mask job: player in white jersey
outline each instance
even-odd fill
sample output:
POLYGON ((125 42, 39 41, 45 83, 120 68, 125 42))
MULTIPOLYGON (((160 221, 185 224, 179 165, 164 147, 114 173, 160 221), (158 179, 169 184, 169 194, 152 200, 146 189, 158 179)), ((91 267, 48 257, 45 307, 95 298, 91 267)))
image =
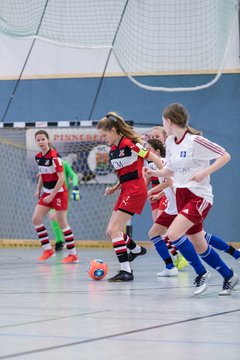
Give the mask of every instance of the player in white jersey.
MULTIPOLYGON (((147 175, 147 169, 156 170, 157 169, 154 163, 149 163, 144 169, 143 175, 147 184, 151 181, 153 185, 151 189, 148 192, 148 197, 151 203, 152 211, 152 215, 154 223, 156 223, 156 221, 166 208, 168 208, 168 213, 172 215, 172 206, 175 211, 176 203, 175 199, 168 204, 168 198, 172 201, 172 194, 175 197, 170 187, 172 184, 172 179, 166 179, 162 177, 159 178, 156 176, 151 177, 147 175)), ((166 267, 164 270, 158 273, 158 276, 175 276, 178 274, 178 270, 183 270, 189 264, 186 260, 182 255, 177 249, 176 247, 171 245, 171 243, 160 237, 160 233, 162 235, 166 232, 166 228, 164 228, 164 232, 158 232, 151 237, 150 238, 156 250, 165 263, 166 267)), ((147 141, 146 146, 148 148, 154 153, 162 157, 163 164, 165 164, 165 148, 162 142, 157 138, 152 138, 147 141)), ((176 210, 173 214, 177 214, 176 210)))
MULTIPOLYGON (((144 170, 143 175, 148 187, 151 183, 151 188, 148 192, 148 197, 151 205, 152 215, 153 221, 155 221, 162 211, 166 209, 167 201, 166 197, 163 192, 160 195, 159 192, 155 192, 155 187, 161 183, 165 182, 165 187, 169 186, 167 182, 164 178, 153 177, 147 176, 147 174, 144 170)), ((165 148, 162 142, 159 139, 153 138, 146 141, 145 147, 155 154, 161 158, 164 166, 165 160, 165 148)), ((144 166, 152 170, 158 170, 154 162, 147 162, 144 166)))
MULTIPOLYGON (((238 276, 230 269, 216 252, 210 247, 205 238, 203 227, 203 222, 212 206, 213 201, 212 188, 210 182, 210 175, 225 165, 231 158, 225 149, 201 136, 195 131, 188 126, 188 114, 185 108, 180 104, 176 103, 168 106, 163 112, 163 125, 168 137, 166 141, 166 165, 162 170, 158 171, 158 176, 173 177, 173 185, 176 190, 176 198, 178 214, 168 229, 167 234, 168 239, 177 247, 190 264, 193 262, 195 257, 195 249, 202 259, 210 266, 219 272, 224 279, 222 289, 218 295, 230 295, 233 289, 239 281, 238 276), (215 160, 212 164, 209 162, 215 160)), ((206 290, 210 276, 210 273, 200 267, 196 270, 198 275, 195 280, 196 287, 195 294, 199 294, 206 290)))

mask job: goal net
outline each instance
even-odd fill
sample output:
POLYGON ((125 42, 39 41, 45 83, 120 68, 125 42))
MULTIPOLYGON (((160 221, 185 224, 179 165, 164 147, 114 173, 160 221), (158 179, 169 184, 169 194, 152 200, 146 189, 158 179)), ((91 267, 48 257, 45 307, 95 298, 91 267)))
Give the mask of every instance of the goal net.
POLYGON ((67 46, 72 46, 82 48, 108 48, 112 51, 123 72, 137 85, 149 90, 181 91, 195 90, 209 86, 216 82, 222 73, 233 30, 238 16, 239 0, 116 0, 71 0, 67 1, 59 0, 0 0, 0 33, 19 38, 37 38, 67 46), (162 75, 173 75, 171 86, 167 86, 170 80, 162 75), (181 75, 194 75, 190 77, 181 75), (207 76, 198 76, 203 74, 207 76))
MULTIPOLYGON (((63 158, 67 160, 78 175, 81 198, 79 202, 70 201, 68 217, 76 239, 83 240, 98 240, 106 238, 105 232, 107 223, 113 208, 114 196, 103 197, 106 185, 116 182, 116 178, 108 161, 108 147, 103 144, 95 129, 90 128, 60 127, 46 129, 54 146, 63 158)), ((0 239, 35 239, 36 235, 31 220, 37 201, 35 197, 37 172, 38 170, 35 161, 35 154, 40 151, 36 147, 34 137, 35 132, 40 129, 32 128, 2 128, 0 132, 1 173, 0 177, 1 199, 0 216, 1 220, 0 239)), ((51 228, 47 226, 51 237, 51 228)))
MULTIPOLYGON (((33 212, 37 202, 35 195, 38 168, 34 157, 40 150, 36 147, 34 134, 38 130, 44 128, 48 133, 53 144, 63 159, 68 161, 78 176, 81 197, 80 201, 70 201, 68 216, 69 223, 73 230, 76 240, 106 240, 106 229, 118 193, 111 196, 104 196, 106 186, 116 183, 117 179, 108 157, 109 147, 103 143, 95 127, 68 126, 64 127, 60 122, 59 126, 43 127, 9 127, 9 125, 20 126, 16 124, 5 124, 0 130, 0 157, 1 161, 0 184, 0 216, 1 220, 0 235, 0 240, 37 240, 35 231, 31 221, 33 212)), ((54 238, 48 219, 45 219, 51 240, 54 238)), ((140 132, 146 132, 148 129, 135 129, 140 132)))

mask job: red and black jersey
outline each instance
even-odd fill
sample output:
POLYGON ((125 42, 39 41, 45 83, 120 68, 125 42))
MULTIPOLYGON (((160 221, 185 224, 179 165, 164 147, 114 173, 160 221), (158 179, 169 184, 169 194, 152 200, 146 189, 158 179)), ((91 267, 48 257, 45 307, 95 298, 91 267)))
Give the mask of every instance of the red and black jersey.
MULTIPOLYGON (((55 149, 50 149, 44 156, 42 153, 38 153, 35 157, 35 159, 38 165, 39 173, 39 174, 42 178, 43 184, 43 189, 44 193, 51 193, 51 192, 54 188, 58 180, 58 176, 57 173, 62 172, 64 171, 61 157, 60 156, 55 149)), ((66 187, 65 182, 61 188, 60 188, 58 192, 61 192, 66 191, 66 187)))
POLYGON ((148 158, 149 154, 149 150, 144 148, 140 143, 135 143, 130 138, 122 137, 118 145, 119 146, 113 145, 110 150, 110 160, 112 165, 116 171, 119 178, 120 183, 123 183, 127 181, 142 178, 142 167, 143 169, 144 158, 148 158))

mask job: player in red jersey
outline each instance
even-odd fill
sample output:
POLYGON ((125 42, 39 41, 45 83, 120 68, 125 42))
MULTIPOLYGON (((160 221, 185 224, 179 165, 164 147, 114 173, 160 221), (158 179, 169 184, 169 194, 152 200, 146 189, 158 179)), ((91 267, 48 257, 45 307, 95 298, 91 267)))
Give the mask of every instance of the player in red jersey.
POLYGON ((203 226, 203 222, 212 206, 213 200, 212 188, 210 182, 210 175, 225 165, 231 158, 225 149, 218 145, 199 135, 197 131, 188 126, 188 114, 185 108, 180 104, 175 103, 168 106, 163 112, 163 125, 168 136, 166 142, 166 164, 164 168, 158 172, 158 176, 173 177, 173 186, 176 191, 176 199, 178 214, 169 227, 166 234, 170 241, 176 246, 191 265, 195 264, 194 270, 198 273, 195 282, 196 288, 195 295, 198 295, 207 289, 210 274, 196 257, 195 249, 202 259, 210 266, 220 273, 224 279, 222 289, 218 295, 230 295, 233 289, 239 281, 238 276, 225 263, 212 247, 207 243, 203 226), (209 161, 216 160, 212 163, 209 161))
POLYGON ((131 270, 129 261, 134 260, 137 256, 146 254, 146 249, 138 245, 124 233, 125 226, 134 214, 141 214, 147 198, 147 188, 142 173, 144 158, 154 162, 158 168, 162 168, 162 163, 161 158, 151 152, 143 147, 140 135, 135 132, 117 113, 110 112, 98 122, 97 128, 103 139, 111 147, 109 155, 111 163, 116 171, 118 178, 118 183, 115 185, 106 189, 105 195, 109 195, 120 189, 120 193, 115 205, 114 209, 107 228, 107 236, 111 238, 115 252, 118 258, 120 265, 120 270, 117 275, 109 279, 109 281, 130 281, 134 279, 133 274, 131 270), (130 253, 127 252, 127 248, 130 249, 130 253))
POLYGON ((42 255, 38 259, 39 261, 43 261, 55 255, 50 242, 47 231, 43 223, 43 219, 51 209, 54 209, 56 213, 56 218, 62 230, 64 237, 68 254, 61 262, 64 263, 77 263, 78 259, 74 242, 74 239, 72 231, 67 221, 68 197, 68 192, 65 184, 63 164, 61 159, 56 150, 51 147, 48 133, 44 130, 38 130, 35 134, 35 139, 37 144, 41 150, 41 152, 37 154, 35 158, 38 165, 39 173, 36 196, 39 200, 33 215, 32 220, 39 239, 44 250, 42 255))

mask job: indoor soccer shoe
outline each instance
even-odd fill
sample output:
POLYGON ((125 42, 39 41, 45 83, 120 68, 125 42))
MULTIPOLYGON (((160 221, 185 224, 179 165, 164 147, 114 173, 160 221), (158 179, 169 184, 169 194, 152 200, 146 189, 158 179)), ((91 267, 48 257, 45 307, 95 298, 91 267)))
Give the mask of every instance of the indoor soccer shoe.
POLYGON ((79 261, 78 256, 73 254, 70 254, 62 260, 61 263, 65 264, 70 263, 78 263, 79 261))
POLYGON ((162 277, 172 277, 178 275, 178 271, 176 267, 174 267, 170 269, 166 268, 162 271, 158 273, 157 272, 157 276, 162 277))
POLYGON ((145 255, 147 253, 147 249, 141 246, 141 251, 138 253, 133 253, 131 250, 128 255, 129 261, 130 262, 131 262, 137 257, 141 255, 145 255))
POLYGON ((44 250, 43 254, 38 258, 38 261, 44 261, 51 257, 54 257, 55 255, 54 251, 51 249, 47 249, 49 250, 44 250))
POLYGON ((125 282, 134 280, 133 272, 130 273, 126 271, 122 270, 121 269, 118 273, 118 274, 113 277, 108 279, 109 282, 125 282))
POLYGON ((235 286, 239 283, 239 279, 236 273, 233 273, 233 276, 229 279, 228 280, 224 279, 222 289, 219 293, 219 295, 230 295, 235 286))
POLYGON ((196 289, 194 293, 194 295, 198 295, 204 292, 208 287, 208 283, 211 277, 211 274, 208 270, 207 272, 201 275, 199 275, 194 279, 194 283, 196 287, 196 289))
POLYGON ((179 270, 182 270, 189 265, 187 260, 184 258, 182 254, 178 253, 174 258, 173 262, 175 267, 179 270))

